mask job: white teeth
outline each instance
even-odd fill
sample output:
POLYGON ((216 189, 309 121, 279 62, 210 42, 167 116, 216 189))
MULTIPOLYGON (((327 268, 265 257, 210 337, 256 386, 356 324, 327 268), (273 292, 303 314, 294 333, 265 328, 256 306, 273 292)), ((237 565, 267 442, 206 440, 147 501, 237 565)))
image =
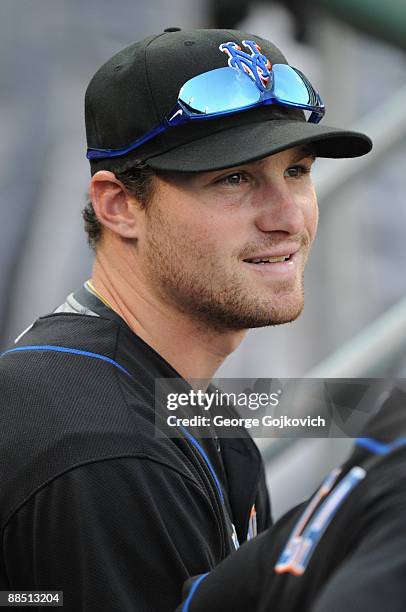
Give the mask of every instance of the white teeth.
POLYGON ((281 262, 285 261, 290 258, 288 257, 290 256, 281 256, 277 257, 259 258, 256 259, 248 260, 249 263, 262 264, 266 263, 281 262))

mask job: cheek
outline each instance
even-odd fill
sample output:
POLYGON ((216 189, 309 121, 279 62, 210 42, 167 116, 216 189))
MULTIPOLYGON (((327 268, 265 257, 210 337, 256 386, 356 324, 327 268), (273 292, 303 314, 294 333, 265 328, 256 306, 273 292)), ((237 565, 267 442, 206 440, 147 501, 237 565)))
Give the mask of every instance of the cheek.
POLYGON ((226 239, 229 234, 227 226, 227 216, 211 210, 203 203, 192 201, 188 207, 178 208, 175 215, 169 219, 170 226, 169 230, 172 236, 176 236, 177 242, 187 244, 194 250, 200 251, 205 250, 208 255, 212 250, 221 245, 226 239))
POLYGON ((184 256, 189 260, 210 254, 215 247, 215 239, 216 224, 209 218, 203 219, 203 215, 192 209, 186 211, 173 206, 171 215, 167 215, 167 209, 156 208, 146 224, 146 235, 147 255, 150 256, 152 245, 154 253, 173 261, 181 257, 185 264, 184 256))
POLYGON ((305 225, 310 237, 312 243, 314 239, 316 234, 318 224, 319 212, 316 194, 313 186, 309 189, 304 206, 304 219, 305 225))
POLYGON ((187 253, 190 260, 195 259, 218 260, 223 257, 224 253, 240 243, 239 233, 244 225, 238 207, 231 207, 225 206, 224 201, 218 201, 214 198, 199 198, 197 193, 192 197, 187 197, 183 194, 175 193, 176 197, 167 190, 156 199, 147 216, 145 228, 147 239, 147 243, 151 244, 151 235, 156 250, 160 252, 164 251, 172 258, 176 258, 179 254, 183 257, 187 253))
POLYGON ((319 211, 316 199, 312 206, 311 210, 309 214, 309 231, 311 238, 312 242, 314 240, 318 226, 319 212, 319 211))

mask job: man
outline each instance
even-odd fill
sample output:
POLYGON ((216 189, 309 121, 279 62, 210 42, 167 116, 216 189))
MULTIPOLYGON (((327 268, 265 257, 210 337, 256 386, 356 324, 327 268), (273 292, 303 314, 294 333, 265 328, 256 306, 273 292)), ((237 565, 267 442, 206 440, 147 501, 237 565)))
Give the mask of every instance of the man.
POLYGON ((235 31, 207 30, 185 31, 170 29, 130 46, 110 59, 93 77, 86 94, 86 126, 92 175, 89 204, 84 214, 89 239, 96 253, 92 278, 52 314, 40 318, 1 359, 3 434, 2 438, 1 515, 2 534, 1 583, 2 589, 63 590, 65 610, 172 610, 178 605, 183 580, 211 569, 255 532, 253 516, 260 532, 271 523, 261 459, 255 446, 244 430, 235 440, 198 439, 193 428, 179 428, 177 438, 164 435, 159 417, 154 432, 154 379, 175 379, 190 391, 193 379, 210 379, 227 355, 237 347, 248 328, 294 321, 303 308, 303 270, 317 227, 317 204, 309 172, 315 155, 338 157, 363 155, 372 148, 365 135, 317 125, 324 113, 324 104, 304 75, 288 66, 280 50, 259 37, 235 31))

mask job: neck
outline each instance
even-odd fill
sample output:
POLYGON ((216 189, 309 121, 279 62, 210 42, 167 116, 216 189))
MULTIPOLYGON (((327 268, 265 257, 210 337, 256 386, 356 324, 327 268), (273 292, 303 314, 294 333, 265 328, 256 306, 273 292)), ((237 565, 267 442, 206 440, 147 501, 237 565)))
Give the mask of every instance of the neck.
POLYGON ((185 380, 189 381, 194 378, 211 379, 228 355, 236 349, 245 335, 245 331, 220 331, 212 329, 166 303, 161 303, 142 282, 135 282, 139 279, 133 270, 117 267, 112 268, 110 260, 99 252, 96 257, 90 282, 100 298, 125 321, 130 328, 169 363, 185 380))

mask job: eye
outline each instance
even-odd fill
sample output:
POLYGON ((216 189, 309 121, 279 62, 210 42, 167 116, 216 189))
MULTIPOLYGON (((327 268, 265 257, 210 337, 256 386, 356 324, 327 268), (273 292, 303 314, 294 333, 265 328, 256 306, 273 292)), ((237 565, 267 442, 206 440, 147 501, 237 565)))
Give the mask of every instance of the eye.
POLYGON ((288 168, 285 172, 285 176, 287 176, 290 178, 300 178, 305 175, 310 174, 311 170, 311 168, 303 165, 296 165, 288 168))
POLYGON ((238 186, 248 181, 248 179, 247 175, 243 172, 235 172, 233 173, 221 178, 217 181, 219 184, 223 184, 227 186, 238 186))

